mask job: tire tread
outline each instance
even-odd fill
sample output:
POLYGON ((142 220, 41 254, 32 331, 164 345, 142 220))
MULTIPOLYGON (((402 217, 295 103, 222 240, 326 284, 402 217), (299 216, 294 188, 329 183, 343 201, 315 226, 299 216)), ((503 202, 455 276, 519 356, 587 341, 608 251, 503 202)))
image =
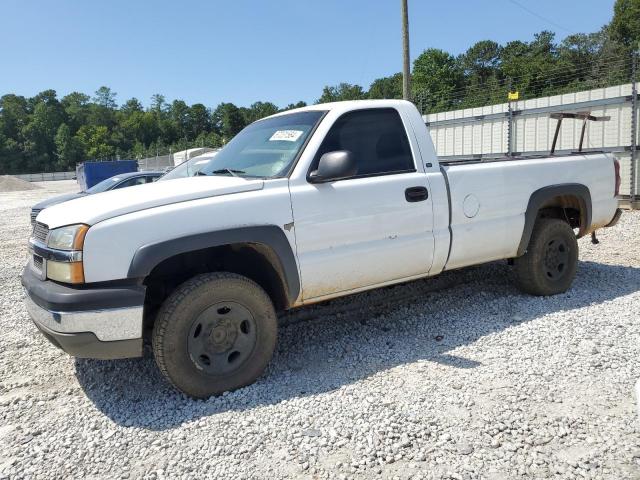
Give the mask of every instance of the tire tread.
POLYGON ((243 283, 248 291, 262 295, 261 302, 268 305, 273 312, 273 306, 271 300, 263 289, 251 279, 234 273, 226 272, 215 272, 198 275, 188 280, 177 288, 164 302, 157 315, 152 334, 152 347, 156 363, 161 373, 173 387, 193 397, 200 398, 205 397, 187 391, 176 382, 171 374, 165 350, 165 346, 167 339, 167 331, 176 310, 194 291, 211 282, 218 281, 231 281, 243 283))
POLYGON ((539 296, 548 296, 564 292, 570 287, 576 274, 578 246, 573 230, 566 221, 554 218, 541 218, 536 221, 526 253, 514 260, 514 274, 516 286, 522 291, 529 294, 539 296), (560 285, 556 286, 550 285, 548 280, 543 276, 538 266, 543 260, 544 253, 542 249, 546 237, 555 232, 574 238, 571 246, 575 251, 575 257, 569 267, 572 271, 560 285))

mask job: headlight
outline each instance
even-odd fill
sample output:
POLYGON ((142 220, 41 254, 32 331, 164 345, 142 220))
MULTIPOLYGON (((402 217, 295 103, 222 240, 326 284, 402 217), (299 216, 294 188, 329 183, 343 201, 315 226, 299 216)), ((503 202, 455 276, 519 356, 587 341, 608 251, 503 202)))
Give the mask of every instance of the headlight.
POLYGON ((85 237, 89 227, 83 224, 78 224, 54 229, 50 231, 48 236, 47 247, 53 250, 65 251, 66 253, 58 252, 54 258, 47 259, 46 274, 49 279, 61 282, 75 284, 84 283, 84 274, 82 258, 82 251, 85 237))
POLYGON ((76 225, 72 225, 51 230, 48 239, 47 246, 54 249, 63 250, 82 250, 86 234, 89 228, 87 225, 81 224, 76 225))

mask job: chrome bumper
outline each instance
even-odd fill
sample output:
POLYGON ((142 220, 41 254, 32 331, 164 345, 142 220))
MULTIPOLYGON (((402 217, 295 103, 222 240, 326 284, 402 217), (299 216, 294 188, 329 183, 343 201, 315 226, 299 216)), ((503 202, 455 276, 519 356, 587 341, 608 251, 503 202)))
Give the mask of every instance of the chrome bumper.
POLYGON ((111 359, 129 358, 142 356, 143 341, 142 336, 142 329, 143 307, 132 307, 91 311, 63 312, 54 312, 46 309, 36 304, 25 290, 26 295, 25 304, 28 312, 37 328, 52 344, 73 356, 82 358, 111 359))
POLYGON ((143 306, 103 310, 70 312, 55 312, 44 309, 35 303, 25 290, 26 297, 25 302, 27 310, 35 323, 57 333, 74 333, 89 332, 94 334, 98 340, 105 342, 111 341, 135 339, 142 338, 143 316, 143 306))

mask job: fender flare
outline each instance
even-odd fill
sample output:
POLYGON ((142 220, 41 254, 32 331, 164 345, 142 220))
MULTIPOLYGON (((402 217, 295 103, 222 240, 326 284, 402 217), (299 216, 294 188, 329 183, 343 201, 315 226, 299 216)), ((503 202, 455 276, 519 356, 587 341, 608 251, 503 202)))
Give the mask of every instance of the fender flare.
POLYGON ((149 275, 153 269, 163 261, 177 255, 213 247, 235 244, 262 244, 273 251, 279 263, 277 270, 281 272, 290 304, 293 304, 300 294, 300 282, 296 260, 289 241, 281 228, 274 225, 265 225, 234 228, 225 230, 206 232, 145 245, 138 248, 133 257, 127 274, 128 278, 143 278, 149 275))
POLYGON ((581 237, 588 233, 591 224, 592 214, 592 205, 590 191, 584 184, 561 184, 553 185, 541 188, 532 193, 529 200, 525 214, 525 221, 522 235, 517 252, 517 256, 521 256, 526 252, 540 208, 550 199, 559 196, 575 196, 579 200, 581 208, 581 214, 580 229, 577 237, 581 237))

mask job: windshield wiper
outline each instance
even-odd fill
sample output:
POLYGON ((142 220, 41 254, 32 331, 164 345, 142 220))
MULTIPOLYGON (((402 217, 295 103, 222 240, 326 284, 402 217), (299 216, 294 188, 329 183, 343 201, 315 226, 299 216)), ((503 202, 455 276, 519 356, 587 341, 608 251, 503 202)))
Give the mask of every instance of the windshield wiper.
POLYGON ((227 173, 235 177, 239 177, 238 173, 239 174, 245 174, 246 172, 241 170, 237 170, 228 168, 224 168, 216 170, 215 170, 211 173, 215 175, 218 174, 223 174, 227 173))

